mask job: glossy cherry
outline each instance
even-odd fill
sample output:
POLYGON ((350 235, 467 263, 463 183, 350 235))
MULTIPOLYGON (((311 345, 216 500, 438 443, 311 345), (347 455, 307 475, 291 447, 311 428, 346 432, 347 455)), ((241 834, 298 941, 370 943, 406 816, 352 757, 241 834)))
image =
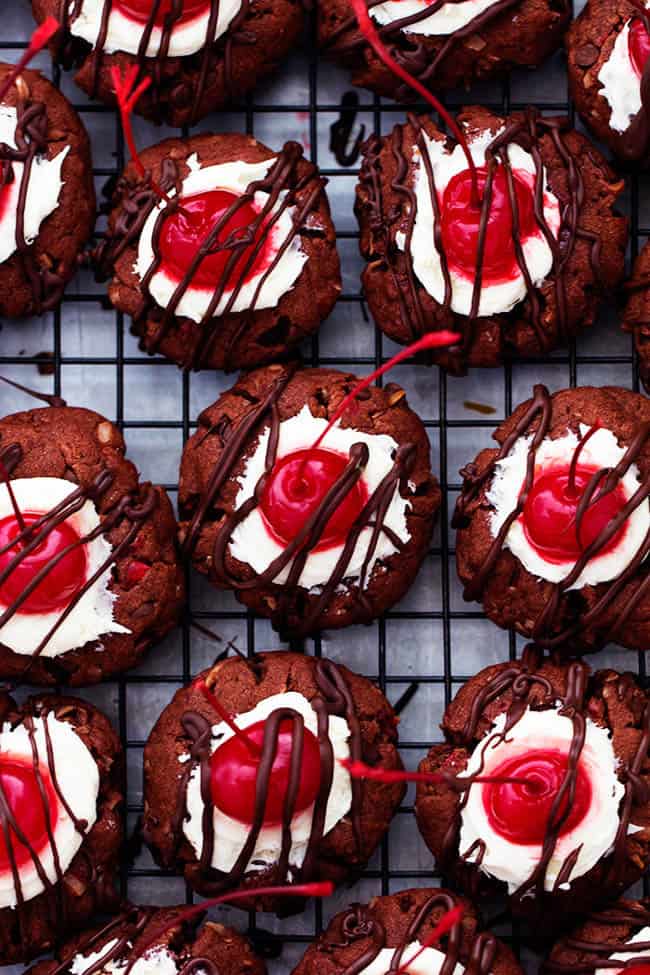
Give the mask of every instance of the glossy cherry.
MULTIPOLYGON (((625 505, 626 497, 620 485, 601 499, 592 502, 582 520, 579 539, 576 528, 576 514, 579 502, 596 468, 578 465, 575 472, 575 483, 571 484, 568 468, 558 468, 542 472, 535 480, 524 506, 521 518, 525 534, 529 542, 546 561, 556 563, 575 562, 584 550, 593 542, 625 505)), ((603 555, 617 546, 625 530, 625 524, 598 553, 603 555)))
MULTIPOLYGON (((557 749, 537 748, 505 760, 497 769, 490 769, 490 775, 508 778, 523 778, 525 782, 495 782, 484 785, 482 795, 485 810, 492 828, 511 842, 523 845, 536 845, 542 843, 546 835, 553 804, 567 772, 567 753, 557 749)), ((591 797, 591 785, 588 775, 582 765, 578 765, 574 799, 568 816, 559 832, 560 836, 570 832, 582 821, 589 808, 591 797)), ((566 799, 558 812, 558 818, 566 808, 566 799)))
MULTIPOLYGON (((20 613, 46 613, 64 609, 74 595, 85 582, 87 562, 84 544, 71 550, 47 574, 36 588, 20 605, 20 613)), ((61 551, 79 540, 79 535, 69 521, 64 521, 49 532, 44 540, 29 554, 19 562, 0 586, 0 601, 6 606, 13 604, 20 597, 33 578, 53 560, 61 551)), ((0 548, 10 545, 22 531, 14 514, 0 520, 0 548)), ((15 543, 0 555, 0 573, 6 569, 19 551, 29 543, 28 539, 15 543)), ((27 527, 32 526, 43 514, 23 511, 22 517, 27 527)))
MULTIPOLYGON (((0 780, 6 801, 19 826, 35 853, 41 853, 49 843, 45 809, 35 770, 31 761, 22 756, 8 753, 0 756, 0 780)), ((46 797, 52 831, 54 831, 57 816, 58 800, 47 769, 40 767, 39 769, 46 797)), ((28 862, 33 862, 28 847, 19 842, 14 832, 10 828, 10 841, 15 861, 18 867, 28 862)), ((3 831, 0 829, 0 872, 11 869, 11 861, 3 831)))
MULTIPOLYGON (((264 487, 260 504, 261 512, 268 529, 277 541, 284 544, 294 538, 307 519, 319 508, 326 494, 340 477, 349 461, 346 455, 319 447, 296 451, 278 460, 264 487)), ((364 481, 360 478, 338 506, 328 521, 319 542, 314 551, 324 550, 342 544, 367 500, 368 494, 364 481)))
POLYGON ((650 975, 650 963, 636 963, 638 964, 633 964, 622 967, 619 971, 625 975, 650 975))
MULTIPOLYGON (((472 200, 472 182, 470 170, 465 169, 451 178, 445 189, 440 202, 442 246, 450 268, 473 281, 476 274, 481 210, 472 200)), ((502 282, 518 275, 519 271, 514 248, 512 211, 504 166, 498 165, 492 183, 492 198, 485 240, 482 266, 483 270, 482 279, 484 285, 502 282)), ((532 188, 519 173, 513 172, 514 185, 517 200, 520 238, 523 242, 538 230, 535 214, 532 188)), ((487 174, 486 168, 481 166, 478 170, 479 193, 483 197, 487 174)))
MULTIPOLYGON (((227 190, 215 190, 182 199, 182 208, 170 214, 164 222, 160 237, 160 250, 164 269, 174 280, 181 281, 186 275, 200 248, 220 218, 239 198, 227 190)), ((206 255, 193 275, 192 282, 194 286, 212 289, 222 280, 226 266, 234 253, 231 247, 206 255)), ((244 238, 258 214, 252 202, 245 202, 238 206, 218 233, 215 245, 244 238)), ((229 275, 230 281, 234 284, 242 273, 264 229, 259 227, 252 241, 238 252, 238 258, 229 275)), ((269 266, 270 234, 243 279, 244 283, 269 266)))
POLYGON ((643 73, 647 60, 650 55, 650 36, 643 21, 639 18, 634 18, 630 23, 628 35, 628 51, 633 66, 639 78, 643 73))
MULTIPOLYGON (((147 24, 152 11, 152 0, 113 0, 113 7, 126 17, 142 25, 147 24)), ((182 0, 182 14, 179 20, 175 21, 175 25, 187 23, 204 14, 209 14, 210 8, 209 0, 182 0)), ((173 0, 161 0, 155 20, 156 27, 162 28, 166 17, 171 13, 174 5, 173 0)))
MULTIPOLYGON (((265 731, 265 722, 261 721, 244 729, 246 736, 258 748, 254 752, 240 737, 232 736, 214 752, 211 762, 211 787, 213 802, 225 814, 241 822, 251 823, 254 815, 256 786, 260 757, 265 731)), ((264 817, 266 826, 282 822, 285 797, 289 781, 293 741, 293 723, 287 719, 280 724, 276 754, 272 768, 264 817)), ((295 813, 308 808, 315 801, 320 785, 320 752, 317 738, 305 727, 302 757, 300 782, 295 808, 295 813)))

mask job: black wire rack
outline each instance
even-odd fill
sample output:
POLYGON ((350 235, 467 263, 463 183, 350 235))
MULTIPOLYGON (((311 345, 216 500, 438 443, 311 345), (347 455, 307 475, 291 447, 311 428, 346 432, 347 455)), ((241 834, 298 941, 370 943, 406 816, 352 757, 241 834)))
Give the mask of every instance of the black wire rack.
MULTIPOLYGON (((455 572, 453 538, 448 526, 459 484, 458 469, 488 442, 494 426, 528 395, 533 382, 542 380, 554 389, 581 384, 612 384, 639 389, 631 340, 619 332, 617 308, 612 302, 590 334, 551 357, 492 371, 474 370, 464 379, 449 378, 437 369, 405 363, 390 376, 405 387, 410 402, 424 420, 431 439, 433 467, 443 486, 443 500, 435 543, 412 591, 395 609, 373 625, 326 634, 297 648, 333 657, 376 680, 393 702, 403 702, 400 748, 410 769, 440 735, 438 727, 444 708, 463 681, 485 665, 514 657, 520 648, 518 638, 494 627, 475 606, 463 603, 455 572)), ((146 477, 165 485, 175 499, 179 456, 199 413, 235 380, 216 373, 182 374, 173 364, 141 354, 123 316, 108 305, 105 289, 83 270, 69 288, 60 309, 40 320, 19 324, 4 322, 0 334, 1 374, 105 413, 124 430, 129 454, 146 477)), ((207 131, 246 131, 276 149, 288 138, 302 140, 307 154, 327 177, 343 268, 344 289, 334 314, 302 352, 306 363, 345 368, 363 375, 383 362, 397 349, 372 326, 359 291, 360 261, 352 207, 357 168, 338 164, 329 147, 330 127, 341 117, 342 97, 352 89, 346 74, 316 57, 313 23, 309 24, 301 50, 264 90, 197 127, 207 131)), ((227 594, 217 594, 195 575, 189 577, 190 607, 182 627, 149 655, 143 666, 122 679, 80 692, 114 718, 127 752, 127 830, 133 837, 142 808, 142 749, 150 727, 174 693, 223 648, 191 626, 192 619, 249 652, 282 646, 266 621, 256 619, 227 594)), ((275 965, 287 972, 330 915, 349 902, 410 887, 442 883, 416 830, 411 791, 370 865, 354 888, 338 891, 330 902, 310 904, 304 915, 282 921, 222 908, 220 916, 251 932, 261 945, 283 949, 275 965)), ((478 102, 504 113, 533 102, 545 113, 573 115, 561 54, 541 69, 446 100, 451 108, 478 102)), ((92 137, 98 193, 125 162, 124 145, 116 113, 84 98, 68 76, 41 54, 36 63, 76 105, 92 137)), ((140 903, 174 903, 193 898, 182 880, 157 869, 146 850, 131 842, 121 869, 122 893, 140 903)), ((360 90, 352 106, 350 145, 364 125, 366 134, 386 132, 416 105, 398 106, 360 90)), ((26 45, 33 26, 27 0, 1 0, 0 57, 14 62, 26 45)), ((628 175, 622 206, 631 220, 630 260, 650 233, 650 179, 628 175)), ((646 656, 612 650, 600 653, 595 663, 634 669, 646 680, 646 656)), ((33 405, 15 391, 0 388, 0 408, 5 414, 33 405)), ((169 134, 138 120, 135 133, 142 148, 169 134)), ((519 932, 501 917, 495 931, 521 950, 519 932)), ((533 971, 536 960, 524 950, 521 958, 533 971)))

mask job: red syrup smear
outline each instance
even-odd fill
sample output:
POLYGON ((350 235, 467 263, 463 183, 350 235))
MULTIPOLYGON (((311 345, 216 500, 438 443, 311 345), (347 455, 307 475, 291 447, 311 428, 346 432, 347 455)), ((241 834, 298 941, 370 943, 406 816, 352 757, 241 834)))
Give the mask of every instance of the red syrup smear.
POLYGON ((53 16, 48 16, 33 32, 28 46, 18 62, 11 71, 0 87, 0 102, 2 102, 13 83, 36 55, 45 47, 60 28, 59 22, 53 16))
MULTIPOLYGON (((493 829, 509 841, 519 845, 537 845, 542 844, 547 833, 553 804, 567 773, 568 754, 558 749, 541 748, 529 750, 525 753, 506 760, 494 771, 502 777, 521 776, 527 780, 525 784, 515 783, 493 783, 485 786, 482 795, 485 812, 493 829)), ((589 809, 592 791, 589 777, 582 765, 578 765, 573 802, 568 814, 559 832, 559 837, 571 832, 582 822, 589 809)), ((555 815, 558 820, 567 810, 568 796, 567 792, 555 815)))
MULTIPOLYGON (((86 554, 78 533, 67 520, 50 529, 41 543, 18 563, 0 586, 0 599, 4 605, 9 606, 22 597, 25 590, 40 572, 49 567, 49 571, 29 595, 21 603, 20 612, 27 614, 49 613, 64 609, 85 582, 87 565, 86 554)), ((34 526, 36 522, 44 517, 44 513, 24 511, 20 515, 28 534, 19 539, 22 532, 21 526, 15 513, 0 520, 0 549, 10 546, 0 556, 0 573, 5 571, 20 550, 30 544, 30 528, 36 536, 40 529, 34 526)))
MULTIPOLYGON (((57 819, 58 799, 47 769, 39 764, 38 769, 46 797, 47 813, 44 805, 37 776, 31 757, 27 760, 24 756, 7 753, 0 756, 0 781, 5 800, 23 835, 37 855, 49 845, 47 815, 53 833, 57 819)), ((17 868, 21 867, 32 860, 28 846, 24 845, 8 824, 9 836, 9 845, 4 833, 0 829, 0 872, 11 870, 11 849, 17 868)))
POLYGON ((650 36, 642 19, 638 18, 633 18, 630 23, 628 35, 628 53, 636 74, 641 77, 650 53, 650 36))
MULTIPOLYGON (((152 0, 113 0, 112 9, 118 11, 126 17, 139 25, 147 25, 151 16, 152 0)), ((183 0, 181 17, 175 22, 174 27, 184 25, 211 11, 210 4, 204 0, 183 0)), ((166 18, 172 13, 173 5, 173 0, 161 0, 154 23, 157 28, 162 29, 166 18)))
MULTIPOLYGON (((440 205, 442 245, 450 267, 469 280, 474 280, 478 259, 478 243, 481 211, 472 204, 472 178, 468 170, 463 170, 451 178, 444 191, 440 205)), ((495 284, 518 277, 521 272, 517 261, 513 239, 513 214, 508 191, 507 177, 503 165, 499 165, 495 171, 492 183, 492 198, 484 245, 483 264, 483 282, 495 284)), ((513 170, 513 180, 517 202, 520 238, 523 243, 538 231, 531 185, 513 170)), ((483 193, 487 177, 486 167, 480 167, 477 172, 479 192, 483 193)))
POLYGON ((625 975, 650 975, 650 963, 643 963, 639 963, 630 965, 623 965, 620 971, 625 973, 625 975))
POLYGON ((472 205, 478 209, 481 200, 477 170, 466 139, 457 122, 431 92, 396 61, 385 46, 369 14, 366 0, 350 0, 358 24, 359 30, 379 58, 393 73, 421 96, 442 118, 460 145, 467 160, 472 184, 472 205))
POLYGON ((418 950, 399 966, 392 975, 404 975, 408 972, 410 967, 425 950, 433 947, 439 943, 442 938, 461 922, 464 915, 464 909, 462 905, 458 904, 442 916, 440 920, 421 945, 418 950))

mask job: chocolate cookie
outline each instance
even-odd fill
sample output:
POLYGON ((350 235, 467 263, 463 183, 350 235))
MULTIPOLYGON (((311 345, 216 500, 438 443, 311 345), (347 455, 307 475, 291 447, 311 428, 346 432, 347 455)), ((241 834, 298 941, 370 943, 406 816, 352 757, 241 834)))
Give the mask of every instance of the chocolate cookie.
MULTIPOLYGON (((536 67, 561 45, 563 33, 570 21, 572 7, 564 0, 482 0, 478 3, 464 0, 439 5, 433 13, 427 0, 411 0, 406 4, 397 0, 369 0, 368 6, 382 39, 397 62, 434 93, 450 88, 505 75, 517 67, 536 67)), ((318 5, 320 45, 325 54, 352 70, 352 82, 392 98, 412 100, 412 92, 376 56, 357 28, 355 18, 346 0, 324 0, 318 5)))
POLYGON ((329 420, 357 382, 354 376, 326 369, 300 369, 275 365, 241 377, 236 385, 199 416, 197 432, 187 442, 181 464, 179 487, 180 528, 184 554, 218 587, 233 589, 242 603, 272 620, 274 627, 298 637, 323 629, 371 621, 397 602, 409 588, 428 550, 441 492, 431 472, 429 441, 421 421, 408 407, 404 391, 395 385, 364 390, 336 426, 325 434, 329 420), (325 435, 324 443, 311 450, 320 435, 325 435))
MULTIPOLYGON (((208 897, 236 889, 324 880, 339 884, 356 877, 377 847, 405 793, 404 784, 354 781, 340 762, 345 758, 362 759, 386 769, 402 769, 397 747, 397 717, 380 690, 367 680, 330 661, 292 653, 277 651, 219 661, 186 688, 178 691, 155 725, 144 750, 144 835, 159 865, 181 872, 195 891, 208 897)), ((237 905, 289 914, 305 906, 300 897, 251 897, 249 901, 238 901, 237 905)))
POLYGON ((402 891, 388 896, 374 897, 368 905, 354 904, 334 917, 327 928, 309 948, 292 975, 364 975, 368 970, 389 972, 406 969, 410 960, 417 957, 417 971, 425 971, 431 975, 458 969, 474 975, 520 975, 522 968, 510 949, 489 932, 480 930, 479 920, 472 904, 464 898, 441 888, 421 888, 402 891), (441 941, 420 951, 445 915, 458 905, 463 909, 462 918, 441 941))
POLYGON ((650 951, 650 903, 647 898, 640 901, 621 899, 603 910, 593 914, 569 935, 558 940, 540 970, 544 973, 559 975, 595 975, 596 971, 610 970, 633 971, 638 975, 647 968, 650 951), (618 960, 622 963, 620 967, 615 965, 618 960))
POLYGON ((434 360, 456 374, 471 366, 496 366, 512 358, 544 355, 592 324, 604 292, 617 284, 623 275, 627 223, 612 207, 624 186, 588 140, 568 127, 566 120, 539 115, 534 108, 503 119, 480 107, 465 109, 458 117, 473 161, 478 170, 476 187, 462 146, 445 137, 428 116, 410 117, 385 137, 367 140, 357 193, 356 210, 361 230, 360 249, 368 263, 362 275, 364 293, 379 328, 393 340, 405 344, 428 332, 449 327, 463 334, 461 346, 436 352, 434 360))
POLYGON ((138 974, 145 966, 177 975, 190 975, 194 972, 204 972, 208 975, 265 975, 266 967, 263 961, 255 955, 247 939, 231 928, 211 920, 201 925, 201 914, 186 917, 188 910, 185 906, 161 907, 126 907, 121 913, 101 927, 77 936, 67 942, 56 954, 56 959, 39 961, 25 975, 89 975, 93 972, 106 971, 109 965, 121 969, 130 967, 138 974))
POLYGON ((144 117, 176 127, 195 124, 208 114, 241 97, 277 68, 292 49, 301 32, 304 18, 301 0, 186 0, 182 3, 163 2, 154 7, 149 0, 32 0, 33 13, 39 23, 51 14, 63 25, 51 45, 54 58, 66 68, 76 67, 75 81, 85 93, 112 106, 116 103, 111 71, 115 66, 122 72, 136 67, 141 77, 151 79, 151 86, 138 101, 136 111, 144 117))
POLYGON ((627 0, 590 0, 572 24, 566 38, 569 78, 571 95, 586 125, 622 160, 647 165, 650 160, 650 132, 648 108, 644 103, 644 91, 648 86, 650 67, 647 60, 650 49, 647 15, 643 7, 627 0))
POLYGON ((650 647, 650 597, 646 561, 650 548, 650 401, 641 395, 616 387, 568 389, 552 394, 543 386, 537 385, 532 399, 520 405, 493 435, 499 447, 486 449, 461 471, 464 480, 452 523, 458 529, 456 547, 457 568, 467 600, 480 600, 489 619, 561 652, 593 651, 612 641, 634 650, 650 647))
POLYGON ((593 672, 583 661, 567 662, 545 656, 532 645, 527 647, 521 660, 490 666, 465 683, 445 712, 442 727, 447 743, 434 746, 418 768, 425 773, 442 773, 438 780, 418 784, 416 803, 417 823, 440 868, 465 889, 477 893, 506 893, 514 915, 529 915, 555 933, 564 916, 585 912, 615 896, 640 877, 650 863, 650 703, 633 675, 607 670, 593 672))
POLYGON ((646 243, 635 260, 631 277, 625 284, 627 297, 622 319, 622 328, 633 336, 638 358, 639 377, 646 391, 650 392, 650 243, 646 243))
POLYGON ((148 175, 143 180, 131 162, 115 189, 107 237, 97 255, 100 277, 112 276, 108 294, 115 308, 132 316, 135 330, 148 353, 160 352, 185 367, 232 368, 257 366, 286 355, 292 348, 315 331, 333 307, 341 289, 339 258, 323 180, 314 166, 303 158, 301 146, 291 141, 277 154, 249 136, 226 134, 166 140, 140 154, 148 175))
MULTIPOLYGON (((24 70, 9 90, 0 107, 0 317, 16 318, 43 314, 59 305, 66 285, 76 272, 80 254, 93 229, 95 220, 95 196, 89 140, 80 118, 65 97, 37 71, 24 70)), ((0 63, 0 86, 14 66, 0 63)))
POLYGON ((9 415, 0 421, 0 678, 40 684, 68 683, 72 685, 91 684, 135 666, 150 645, 159 640, 177 623, 184 600, 184 582, 175 544, 176 522, 165 490, 139 481, 136 467, 126 459, 123 436, 113 424, 95 412, 63 405, 9 415))
POLYGON ((29 698, 20 708, 5 692, 0 694, 0 782, 3 794, 0 849, 0 965, 28 960, 57 945, 74 930, 86 924, 95 913, 114 909, 118 900, 114 884, 122 837, 121 805, 123 784, 123 760, 120 742, 106 717, 91 705, 71 697, 50 696, 29 698))

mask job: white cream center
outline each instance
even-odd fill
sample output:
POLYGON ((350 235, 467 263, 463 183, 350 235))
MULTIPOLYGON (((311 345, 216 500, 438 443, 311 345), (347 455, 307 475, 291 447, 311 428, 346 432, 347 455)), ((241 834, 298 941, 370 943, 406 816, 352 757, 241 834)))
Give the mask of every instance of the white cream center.
POLYGON ((428 16, 402 28, 403 32, 425 35, 445 36, 460 30, 499 1, 497 0, 464 0, 448 3, 427 2, 427 0, 387 0, 371 8, 372 18, 382 25, 387 25, 421 13, 429 8, 435 11, 428 16))

